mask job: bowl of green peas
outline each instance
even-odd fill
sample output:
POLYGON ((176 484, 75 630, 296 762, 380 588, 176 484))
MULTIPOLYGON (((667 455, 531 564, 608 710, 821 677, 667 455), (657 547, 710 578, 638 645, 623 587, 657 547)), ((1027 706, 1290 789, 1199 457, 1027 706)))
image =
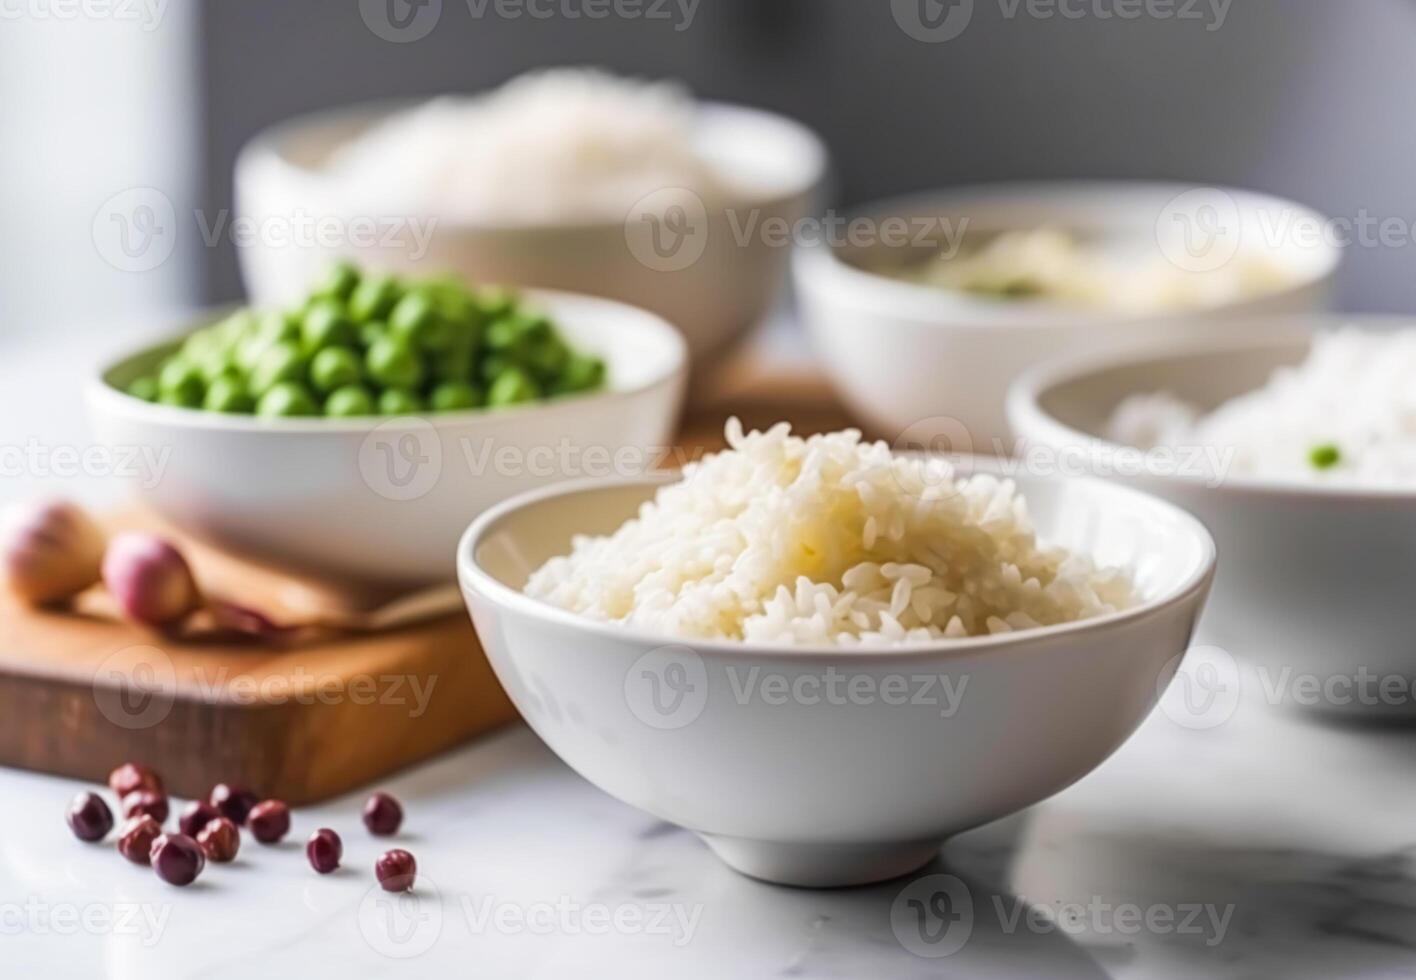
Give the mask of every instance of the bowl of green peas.
POLYGON ((676 330, 656 315, 615 301, 568 293, 471 286, 449 277, 409 280, 339 262, 298 303, 279 309, 236 309, 210 319, 183 336, 152 345, 104 366, 89 386, 89 413, 99 439, 113 447, 145 447, 165 462, 159 473, 133 485, 142 502, 179 527, 240 557, 336 581, 403 588, 453 580, 453 550, 459 534, 478 512, 512 494, 562 479, 624 476, 654 466, 671 443, 687 374, 687 348, 676 330))

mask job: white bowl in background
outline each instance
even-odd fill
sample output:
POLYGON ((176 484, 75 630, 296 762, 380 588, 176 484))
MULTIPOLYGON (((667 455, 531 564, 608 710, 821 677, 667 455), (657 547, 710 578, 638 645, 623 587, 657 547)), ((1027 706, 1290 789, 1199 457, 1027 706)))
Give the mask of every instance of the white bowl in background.
POLYGON ((658 316, 613 301, 564 293, 529 291, 526 303, 549 314, 570 344, 607 361, 606 390, 505 409, 431 414, 425 417, 263 419, 164 406, 133 398, 120 389, 152 368, 178 341, 146 349, 101 369, 87 389, 90 422, 101 442, 114 447, 140 447, 156 454, 162 465, 130 481, 140 500, 176 526, 235 555, 336 581, 403 588, 454 580, 453 548, 466 523, 487 507, 521 491, 578 476, 612 478, 655 466, 674 433, 686 379, 686 351, 680 335, 658 316))
POLYGON ((1301 205, 1265 195, 1230 189, 1208 189, 1197 206, 1193 186, 1146 182, 1057 182, 1053 183, 981 185, 901 198, 862 208, 861 214, 884 236, 886 218, 904 219, 912 235, 927 224, 939 246, 947 232, 990 233, 1052 226, 1113 243, 1133 241, 1153 249, 1166 229, 1182 226, 1178 218, 1213 198, 1236 216, 1244 249, 1260 250, 1291 275, 1291 286, 1238 302, 1193 312, 1135 315, 993 299, 898 280, 859 267, 863 255, 890 244, 820 245, 799 250, 794 268, 796 288, 805 321, 822 363, 846 405, 876 432, 889 438, 917 427, 950 431, 957 451, 995 452, 1006 445, 1005 394, 1009 383, 1021 372, 1056 355, 1147 339, 1178 339, 1204 332, 1223 334, 1233 329, 1225 322, 1239 315, 1324 311, 1341 254, 1335 245, 1282 233, 1287 229, 1321 227, 1324 217, 1301 205))
POLYGON ((810 130, 795 121, 760 110, 720 104, 700 105, 698 138, 703 152, 742 192, 723 209, 685 216, 690 233, 653 240, 653 228, 637 216, 633 249, 627 219, 556 224, 471 223, 445 216, 368 214, 369 204, 350 200, 323 166, 332 151, 388 116, 415 104, 405 102, 359 105, 291 119, 257 135, 242 150, 235 167, 236 211, 257 223, 288 222, 303 214, 346 223, 373 218, 436 219, 426 254, 419 254, 411 235, 383 245, 363 240, 359 249, 335 236, 323 246, 300 247, 260 235, 238 250, 250 302, 258 306, 297 303, 330 262, 341 256, 378 268, 413 274, 448 272, 471 281, 544 287, 611 297, 658 313, 683 332, 695 363, 722 348, 764 318, 781 289, 791 248, 758 231, 774 219, 794 224, 807 214, 827 168, 826 148, 810 130))
POLYGON ((1408 317, 1350 316, 1290 318, 1248 323, 1230 339, 1142 347, 1098 356, 1071 358, 1034 369, 1015 382, 1008 399, 1009 417, 1027 459, 1069 459, 1076 468, 1105 474, 1169 500, 1199 517, 1215 536, 1220 552, 1219 576, 1199 635, 1259 671, 1268 701, 1338 713, 1416 714, 1411 684, 1416 682, 1416 603, 1411 602, 1410 573, 1416 566, 1416 488, 1406 491, 1285 483, 1248 476, 1204 473, 1181 458, 1122 456, 1104 434, 1113 409, 1129 394, 1162 390, 1207 409, 1264 385, 1276 368, 1298 364, 1307 355, 1313 331, 1350 324, 1377 329, 1411 325, 1408 317), (1404 697, 1361 695, 1362 674, 1376 678, 1407 678, 1404 697))
POLYGON ((1145 601, 1137 608, 1088 621, 1010 634, 868 651, 675 639, 596 622, 529 597, 521 591, 532 569, 569 550, 572 534, 612 532, 674 474, 609 485, 570 485, 533 492, 489 510, 470 526, 457 552, 460 580, 477 632, 500 680, 533 729, 577 772, 621 800, 698 833, 726 863, 749 876, 810 887, 860 884, 908 873, 935 857, 941 839, 1035 803, 1084 776, 1117 749, 1147 716, 1185 651, 1213 574, 1214 544, 1197 520, 1161 501, 1097 480, 1020 480, 1040 532, 1049 541, 1091 554, 1102 562, 1132 566, 1145 601), (769 696, 765 684, 803 695, 769 696))

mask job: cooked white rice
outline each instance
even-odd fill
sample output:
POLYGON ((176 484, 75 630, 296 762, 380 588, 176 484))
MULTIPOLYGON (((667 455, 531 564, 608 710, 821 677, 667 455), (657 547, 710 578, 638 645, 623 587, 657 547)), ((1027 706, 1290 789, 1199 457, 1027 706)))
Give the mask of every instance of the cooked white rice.
POLYGON ((695 145, 696 109, 687 92, 672 84, 621 78, 593 69, 559 68, 526 74, 487 94, 475 97, 442 97, 394 115, 339 149, 331 158, 328 170, 342 182, 345 196, 376 213, 420 213, 467 220, 518 223, 584 220, 620 221, 646 196, 660 191, 653 200, 666 211, 676 195, 690 192, 708 204, 721 195, 723 182, 695 145))
POLYGON ((1211 457, 1225 462, 1224 476, 1239 475, 1303 483, 1329 483, 1410 488, 1416 479, 1416 329, 1378 334, 1350 328, 1318 335, 1306 360, 1297 366, 1276 371, 1266 386, 1228 401, 1209 413, 1166 392, 1128 396, 1113 413, 1107 433, 1111 440, 1144 449, 1206 447, 1222 450, 1211 457))
POLYGON ((615 533, 604 537, 577 536, 570 555, 553 558, 532 574, 524 590, 530 595, 583 615, 674 637, 731 639, 778 644, 892 645, 1020 630, 1080 620, 1127 607, 1135 601, 1131 581, 1121 571, 1098 569, 1088 557, 1040 545, 1014 482, 983 474, 960 478, 943 459, 894 455, 884 442, 863 443, 855 430, 801 439, 784 423, 745 435, 735 418, 726 429, 730 449, 685 467, 682 481, 664 487, 615 533))

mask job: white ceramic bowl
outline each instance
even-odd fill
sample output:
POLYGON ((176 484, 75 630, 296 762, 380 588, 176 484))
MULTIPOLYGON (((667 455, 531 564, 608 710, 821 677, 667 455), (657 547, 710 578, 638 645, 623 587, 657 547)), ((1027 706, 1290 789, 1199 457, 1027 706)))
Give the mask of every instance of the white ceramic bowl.
POLYGON ((1237 476, 1209 477, 1182 457, 1125 455, 1103 437, 1114 406, 1131 393, 1164 390, 1206 408, 1263 385, 1276 368, 1301 362, 1309 349, 1312 330, 1352 323, 1375 329, 1410 325, 1409 319, 1351 315, 1248 323, 1235 339, 1117 351, 1105 356, 1074 358, 1035 369, 1018 380, 1009 395, 1009 416, 1033 466, 1064 464, 1067 468, 1105 474, 1166 498, 1199 517, 1216 537, 1220 553, 1219 573, 1200 636, 1264 673, 1253 680, 1265 686, 1264 698, 1283 704, 1336 712, 1415 713, 1410 679, 1416 676, 1416 605, 1411 601, 1410 572, 1416 565, 1416 492, 1315 487, 1237 476), (1378 678, 1407 677, 1404 697, 1362 699, 1362 674, 1378 678))
POLYGON ((873 652, 678 640, 594 622, 522 594, 529 573, 546 559, 568 551, 572 534, 611 532, 672 474, 614 485, 554 487, 520 497, 489 510, 467 530, 458 551, 459 576, 477 631, 501 682, 533 728, 570 766, 608 793, 668 821, 693 829, 729 866, 764 880, 807 886, 855 885, 907 873, 935 857, 941 839, 1034 803, 1081 778, 1119 747, 1147 715, 1178 665, 1209 587, 1214 545, 1198 521, 1161 501, 1095 480, 1020 482, 1040 530, 1053 542, 1089 552, 1104 562, 1132 565, 1146 602, 1133 610, 1062 627, 873 652))
POLYGON ((887 439, 917 427, 948 432, 957 451, 997 452, 1007 440, 1004 399, 1007 386, 1020 372, 1059 354, 1144 339, 1178 339, 1205 331, 1226 332, 1225 320, 1238 315, 1326 310, 1330 284, 1340 259, 1337 247, 1279 233, 1284 229, 1320 225, 1324 218, 1301 205, 1263 195, 1224 189, 1199 192, 1183 185, 1125 182, 1062 182, 1056 183, 983 185, 897 199, 861 209, 880 241, 800 249, 793 270, 803 315, 825 369, 848 407, 887 439), (984 233, 1054 226, 1113 245, 1155 249, 1161 236, 1210 202, 1231 215, 1222 219, 1241 232, 1234 240, 1246 250, 1261 250, 1292 277, 1289 287, 1241 302, 1187 314, 1125 315, 979 297, 897 280, 861 267, 890 247, 888 218, 903 219, 910 238, 923 229, 942 247, 957 232, 984 233))
POLYGON ((265 419, 188 410, 146 403, 119 389, 149 370, 174 345, 166 344, 140 352, 102 369, 87 390, 91 422, 101 442, 116 447, 142 447, 156 454, 162 465, 132 482, 140 498, 172 523, 234 554, 335 580, 402 587, 454 580, 452 546, 469 521, 490 505, 522 491, 575 476, 607 478, 645 470, 660 460, 676 426, 686 375, 686 353, 681 337, 663 320, 647 312, 603 299, 550 292, 527 292, 526 301, 550 314, 570 344, 607 360, 607 390, 504 410, 459 412, 393 419, 265 419))
MULTIPOLYGON (((399 216, 435 221, 426 254, 421 254, 411 233, 382 244, 332 234, 324 246, 302 247, 259 235, 239 252, 247 292, 255 305, 283 305, 297 300, 337 255, 369 265, 398 271, 450 272, 472 281, 523 284, 607 296, 656 312, 683 331, 695 362, 722 347, 761 320, 774 301, 784 278, 790 249, 753 230, 774 219, 795 223, 807 213, 826 168, 827 152, 814 134, 794 121, 762 111, 708 103, 700 108, 699 140, 703 153, 745 188, 725 209, 684 215, 692 232, 655 243, 648 236, 653 227, 643 219, 523 225, 465 222, 433 215, 399 216)), ((409 103, 379 103, 298 117, 259 134, 241 151, 235 170, 237 212, 244 218, 280 227, 300 216, 329 218, 341 229, 369 219, 367 205, 352 201, 322 167, 332 150, 409 103)))

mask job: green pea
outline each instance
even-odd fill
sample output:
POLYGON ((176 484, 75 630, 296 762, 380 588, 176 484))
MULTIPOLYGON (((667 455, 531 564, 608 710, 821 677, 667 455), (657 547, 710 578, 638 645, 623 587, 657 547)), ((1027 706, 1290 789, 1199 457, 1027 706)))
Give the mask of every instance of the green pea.
POLYGON ((314 291, 314 295, 331 297, 341 300, 348 299, 360 283, 360 275, 358 269, 347 261, 338 261, 331 266, 314 291))
POLYGON ((158 375, 158 386, 161 399, 167 404, 195 407, 201 404, 205 391, 206 383, 198 367, 190 361, 180 357, 172 357, 163 363, 158 375))
POLYGON ((446 381, 434 386, 429 397, 429 407, 436 412, 455 411, 473 409, 481 406, 483 399, 482 393, 477 387, 466 381, 446 381))
POLYGON ((159 395, 159 387, 156 379, 146 375, 135 380, 128 385, 126 391, 130 396, 150 402, 156 401, 159 395))
POLYGON ((527 372, 517 367, 509 367, 492 382, 487 394, 487 404, 491 407, 503 407, 538 400, 541 396, 541 390, 527 372))
POLYGON ((526 353, 525 362, 535 376, 543 382, 551 382, 557 379, 566 366, 570 353, 564 342, 555 336, 551 335, 533 344, 526 353))
POLYGON ((334 345, 352 346, 357 341, 357 331, 346 315, 342 303, 336 299, 327 298, 315 301, 305 312, 301 326, 302 339, 305 349, 312 353, 334 345))
POLYGON ((299 340, 301 331, 301 318, 294 314, 271 310, 260 315, 255 327, 255 335, 264 338, 268 344, 284 341, 299 340))
POLYGON ((306 387, 301 383, 294 381, 282 381, 273 385, 260 397, 256 411, 261 417, 291 417, 314 416, 320 414, 320 407, 306 387))
POLYGON ((379 384, 388 387, 416 388, 423 380, 424 370, 422 362, 416 352, 407 344, 392 336, 378 339, 369 349, 364 360, 368 376, 379 384))
POLYGON ((447 350, 434 355, 429 359, 432 378, 438 381, 466 381, 472 378, 474 355, 471 345, 464 343, 459 343, 447 350))
POLYGON ((234 353, 226 350, 214 350, 206 353, 197 363, 205 381, 210 384, 223 377, 234 376, 240 376, 241 370, 236 361, 234 353))
POLYGON ((369 321, 358 326, 360 346, 366 350, 371 347, 380 339, 388 335, 388 328, 386 323, 382 321, 369 321))
POLYGON ((380 413, 390 415, 406 415, 423 411, 425 406, 422 400, 416 392, 410 389, 398 387, 393 387, 385 390, 379 395, 378 408, 380 413))
POLYGON ((483 288, 476 293, 475 300, 483 315, 488 320, 493 320, 511 313, 516 306, 517 298, 514 292, 504 287, 494 286, 488 286, 483 288))
POLYGON ((348 300, 348 310, 351 317, 358 322, 386 319, 400 298, 401 293, 396 279, 390 276, 376 276, 364 279, 354 290, 348 300))
POLYGON ((525 321, 519 317, 509 316, 494 320, 487 329, 485 339, 486 346, 494 351, 508 352, 524 343, 525 321))
POLYGON ((515 360, 503 353, 492 353, 484 356, 476 368, 476 373, 480 380, 489 384, 507 370, 516 366, 515 360))
POLYGON ((316 390, 327 393, 341 387, 359 382, 363 373, 361 356, 350 347, 331 346, 319 351, 310 363, 310 381, 316 390))
POLYGON ((408 293, 397 303, 389 317, 389 328, 392 335, 402 340, 413 348, 439 349, 439 341, 443 339, 442 321, 437 308, 437 304, 431 292, 426 290, 415 290, 408 293))
POLYGON ((298 346, 289 340, 270 345, 261 355, 250 373, 249 387, 252 394, 261 399, 274 386, 283 382, 301 382, 305 379, 307 364, 305 356, 298 346))
POLYGON ((244 414, 253 411, 255 404, 244 384, 238 377, 223 376, 215 379, 207 390, 203 404, 203 408, 209 411, 244 414))
POLYGON ((1341 460, 1341 451, 1337 445, 1328 443, 1315 446, 1310 450, 1309 457, 1310 464, 1317 470, 1325 470, 1337 465, 1341 460))
POLYGON ((554 394, 566 394, 593 390, 603 386, 606 373, 604 361, 597 357, 578 354, 571 354, 567 360, 563 369, 550 387, 554 394))
POLYGON ((325 414, 330 417, 351 417, 366 416, 376 414, 373 398, 363 386, 356 384, 351 384, 337 388, 329 394, 324 406, 325 414))

